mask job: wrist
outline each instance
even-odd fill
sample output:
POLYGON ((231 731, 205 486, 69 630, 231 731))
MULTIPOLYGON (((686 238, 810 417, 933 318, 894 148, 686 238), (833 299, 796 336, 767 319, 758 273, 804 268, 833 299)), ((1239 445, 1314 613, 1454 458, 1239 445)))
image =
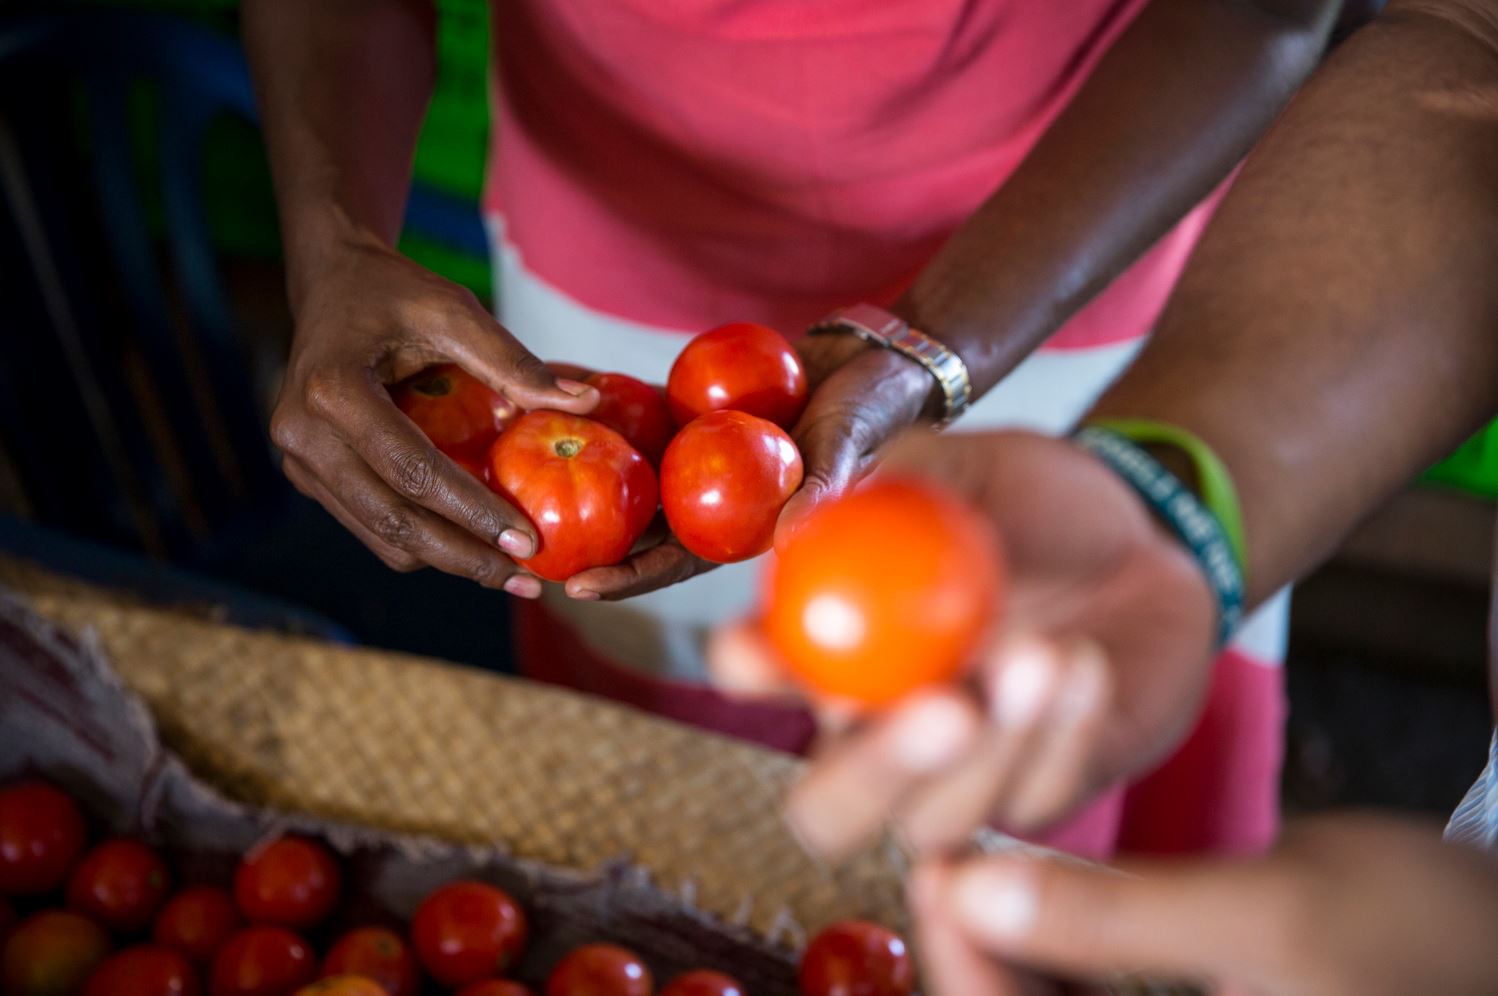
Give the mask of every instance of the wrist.
POLYGON ((369 227, 360 225, 341 207, 330 201, 291 210, 283 223, 285 264, 289 303, 294 316, 299 314, 311 290, 327 280, 329 275, 370 251, 385 253, 394 251, 392 245, 369 227))

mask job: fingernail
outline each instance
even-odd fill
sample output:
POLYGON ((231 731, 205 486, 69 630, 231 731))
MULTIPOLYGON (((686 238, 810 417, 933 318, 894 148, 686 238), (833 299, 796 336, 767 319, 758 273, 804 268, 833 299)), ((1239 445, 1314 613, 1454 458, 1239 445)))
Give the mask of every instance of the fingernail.
POLYGON ((1023 727, 1033 722, 1042 710, 1056 680, 1056 667, 1052 656, 1039 646, 1026 646, 1015 651, 999 675, 992 692, 993 698, 992 707, 999 724, 1023 727))
POLYGON ((972 725, 969 715, 960 704, 946 698, 927 698, 907 703, 896 715, 893 733, 892 750, 897 762, 911 772, 927 772, 943 768, 957 759, 967 745, 972 725))
POLYGON ((541 593, 542 589, 541 582, 537 579, 528 575, 515 575, 508 579, 503 586, 504 590, 515 596, 525 598, 537 598, 541 593))
POLYGON ((535 550, 534 542, 527 534, 515 529, 506 529, 500 534, 498 544, 500 548, 513 557, 524 558, 534 555, 535 550))
POLYGON ((1029 875, 1017 868, 981 865, 957 873, 952 892, 953 904, 958 917, 970 931, 980 936, 998 940, 1019 940, 1034 926, 1038 911, 1038 898, 1029 875))
POLYGON ((596 601, 600 599, 600 595, 598 592, 586 589, 578 589, 567 593, 574 599, 586 601, 596 601))
POLYGON ((589 385, 582 382, 567 378, 557 378, 555 382, 556 386, 561 390, 575 397, 579 397, 594 389, 589 385))

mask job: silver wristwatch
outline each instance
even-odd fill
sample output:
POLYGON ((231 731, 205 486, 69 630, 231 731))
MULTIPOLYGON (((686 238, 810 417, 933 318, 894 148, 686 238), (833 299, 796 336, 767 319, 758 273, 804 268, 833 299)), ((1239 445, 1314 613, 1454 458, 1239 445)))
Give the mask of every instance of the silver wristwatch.
POLYGON ((876 306, 862 303, 839 309, 809 327, 808 334, 846 332, 904 355, 923 366, 938 381, 945 398, 945 408, 936 428, 945 427, 969 406, 971 399, 971 382, 967 366, 956 353, 937 340, 910 325, 902 319, 876 306))

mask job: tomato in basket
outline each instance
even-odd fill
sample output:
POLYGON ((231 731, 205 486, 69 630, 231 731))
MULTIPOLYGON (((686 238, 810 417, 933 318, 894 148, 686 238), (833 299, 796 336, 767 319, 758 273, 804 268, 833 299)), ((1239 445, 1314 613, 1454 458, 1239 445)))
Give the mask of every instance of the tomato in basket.
POLYGON ((534 996, 533 991, 522 983, 506 980, 489 979, 473 983, 465 987, 458 992, 457 996, 534 996))
POLYGON ((382 986, 365 977, 357 975, 339 975, 325 978, 297 990, 294 996, 386 996, 387 992, 382 986))
POLYGON ((624 948, 607 944, 591 944, 574 949, 559 962, 548 979, 545 991, 546 996, 652 996, 653 978, 648 968, 636 954, 624 948))
POLYGON ((179 951, 195 964, 206 965, 229 938, 243 926, 243 920, 229 893, 225 889, 209 886, 198 886, 181 890, 169 899, 157 915, 152 938, 159 945, 179 951))
POLYGON ((502 975, 519 959, 528 936, 528 925, 521 907, 509 894, 496 887, 477 881, 458 881, 437 889, 422 902, 412 919, 411 935, 416 954, 427 973, 444 986, 455 987, 502 975))
POLYGON ((62 791, 41 781, 23 781, 0 790, 0 894, 12 896, 39 895, 54 891, 62 885, 86 843, 85 823, 77 805, 62 791))
POLYGON ((746 989, 733 978, 722 973, 706 970, 695 970, 677 977, 664 989, 660 992, 659 996, 746 996, 746 989))
POLYGON ((313 927, 325 920, 337 903, 341 887, 341 875, 337 860, 328 848, 315 840, 285 835, 249 852, 236 870, 234 882, 234 895, 239 908, 250 921, 302 929, 313 927))
POLYGON ((261 925, 245 928, 231 937, 214 958, 210 973, 210 996, 282 996, 314 981, 316 976, 316 960, 311 946, 300 936, 282 927, 261 925))
POLYGON ((75 913, 48 909, 26 918, 12 931, 0 953, 0 991, 9 996, 48 996, 78 992, 94 969, 109 954, 110 942, 105 931, 95 923, 75 913))
POLYGON ((117 952, 106 959, 89 977, 82 996, 198 996, 200 989, 199 975, 193 965, 180 953, 160 946, 140 945, 117 952))
POLYGON ((844 921, 831 925, 818 934, 807 947, 802 958, 799 977, 802 996, 910 996, 915 987, 915 971, 904 941, 895 933, 879 925, 863 921, 844 921))
POLYGON ((100 843, 86 853, 69 878, 66 893, 66 905, 71 909, 89 917, 117 934, 132 935, 146 930, 169 893, 171 879, 167 864, 156 851, 137 841, 126 838, 113 838, 100 843))
POLYGON ((399 935, 382 927, 360 927, 345 933, 329 950, 323 961, 322 972, 325 977, 349 975, 360 976, 378 983, 389 996, 416 996, 420 988, 419 974, 414 955, 399 935))

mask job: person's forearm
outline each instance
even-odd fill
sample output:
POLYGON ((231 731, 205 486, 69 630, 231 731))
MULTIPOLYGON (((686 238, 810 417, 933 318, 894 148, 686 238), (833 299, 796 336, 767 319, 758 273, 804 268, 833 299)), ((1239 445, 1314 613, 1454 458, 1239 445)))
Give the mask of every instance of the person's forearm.
POLYGON ((896 306, 898 313, 953 347, 967 361, 977 392, 987 390, 1149 248, 1228 175, 1319 59, 1342 5, 1334 0, 1154 0, 1127 28, 1017 171, 955 234, 896 306))
POLYGON ((1310 84, 1255 153, 1205 236, 1151 342, 1128 373, 1098 402, 1097 414, 1155 417, 1193 430, 1217 450, 1237 482, 1244 510, 1251 601, 1260 600, 1322 559, 1354 524, 1400 485, 1481 425, 1498 406, 1498 3, 1450 0, 1396 3, 1385 17, 1350 40, 1310 84))
POLYGON ((253 71, 278 198, 293 308, 308 281, 331 251, 351 238, 372 238, 392 246, 400 232, 415 145, 435 75, 435 12, 429 0, 245 0, 243 11, 244 42, 253 71))

